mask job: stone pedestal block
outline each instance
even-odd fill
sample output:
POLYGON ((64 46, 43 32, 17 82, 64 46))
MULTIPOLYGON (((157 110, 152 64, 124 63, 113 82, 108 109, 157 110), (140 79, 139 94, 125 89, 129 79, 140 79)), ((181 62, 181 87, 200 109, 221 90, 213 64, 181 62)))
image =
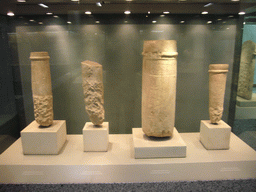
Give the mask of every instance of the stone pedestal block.
POLYGON ((222 120, 217 124, 211 124, 209 120, 203 120, 201 121, 200 130, 200 140, 203 145, 205 148, 210 150, 210 149, 214 150, 215 149, 229 149, 230 140, 231 128, 230 126, 223 121, 222 120))
POLYGON ((96 126, 91 122, 87 122, 84 127, 83 130, 83 137, 84 151, 98 151, 98 152, 102 151, 106 151, 108 150, 109 136, 109 122, 103 122, 103 124, 98 126, 96 126))
POLYGON ((64 120, 54 120, 52 125, 50 126, 52 127, 44 128, 40 128, 38 122, 34 121, 21 131, 21 137, 23 152, 25 154, 32 154, 37 155, 41 154, 45 155, 54 154, 58 154, 63 146, 66 140, 66 121, 64 120))
POLYGON ((135 158, 157 158, 178 157, 186 157, 186 149, 187 147, 185 143, 176 129, 175 127, 173 130, 173 136, 171 137, 160 138, 156 137, 149 137, 144 134, 142 130, 142 128, 133 128, 132 130, 134 149, 134 154, 135 158))

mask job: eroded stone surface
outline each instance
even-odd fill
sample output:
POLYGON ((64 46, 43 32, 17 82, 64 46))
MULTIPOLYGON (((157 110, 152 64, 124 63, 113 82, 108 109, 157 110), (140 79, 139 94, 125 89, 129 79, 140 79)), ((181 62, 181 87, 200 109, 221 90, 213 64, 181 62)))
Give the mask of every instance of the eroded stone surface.
POLYGON ((35 119, 38 124, 42 126, 48 126, 52 125, 53 121, 53 100, 52 93, 51 78, 50 69, 49 58, 50 58, 47 52, 31 52, 30 56, 31 62, 31 76, 32 90, 34 106, 34 113, 35 119))
POLYGON ((105 115, 104 108, 104 91, 103 82, 102 69, 102 65, 99 64, 95 62, 89 61, 85 61, 81 63, 82 67, 83 90, 84 92, 84 100, 86 105, 85 108, 88 114, 90 119, 94 125, 99 125, 103 123, 104 119, 104 113, 105 115))
POLYGON ((249 41, 245 41, 242 46, 241 58, 240 65, 239 75, 238 86, 237 95, 248 100, 250 100, 252 97, 253 82, 254 76, 255 62, 256 48, 256 44, 250 40, 249 41))
POLYGON ((211 123, 217 123, 221 120, 223 112, 223 108, 225 92, 226 83, 226 79, 229 65, 227 64, 212 64, 210 65, 209 66, 209 114, 211 123))
POLYGON ((173 131, 174 127, 175 117, 176 89, 177 59, 176 61, 177 54, 176 41, 170 40, 157 40, 153 41, 145 41, 143 51, 143 59, 142 82, 142 130, 147 136, 162 137, 172 136, 173 131))
POLYGON ((53 97, 50 95, 43 96, 39 96, 33 95, 34 107, 34 114, 36 122, 42 126, 48 126, 52 124, 53 122, 53 97))

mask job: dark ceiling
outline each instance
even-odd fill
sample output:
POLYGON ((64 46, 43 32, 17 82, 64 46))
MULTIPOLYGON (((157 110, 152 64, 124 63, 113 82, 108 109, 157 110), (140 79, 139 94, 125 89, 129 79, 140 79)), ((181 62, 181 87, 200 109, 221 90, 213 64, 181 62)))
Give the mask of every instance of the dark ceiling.
POLYGON ((17 2, 20 0, 0 0, 0 14, 5 15, 10 11, 17 15, 43 15, 49 12, 56 14, 62 14, 83 13, 86 11, 90 11, 94 14, 104 14, 108 13, 115 14, 122 14, 125 10, 129 10, 133 13, 141 14, 143 13, 145 14, 149 11, 154 14, 159 14, 164 11, 168 11, 172 14, 198 14, 203 11, 207 11, 211 14, 237 14, 241 11, 245 11, 251 9, 256 6, 256 0, 242 0, 238 1, 226 0, 162 0, 129 0, 131 1, 123 0, 108 0, 104 1, 94 0, 81 0, 77 1, 67 0, 27 0, 24 2, 17 2), (43 8, 37 4, 42 3, 48 6, 48 8, 43 8), (102 6, 100 7, 96 5, 97 2, 101 2, 102 6), (207 7, 204 6, 211 2, 212 4, 207 7))

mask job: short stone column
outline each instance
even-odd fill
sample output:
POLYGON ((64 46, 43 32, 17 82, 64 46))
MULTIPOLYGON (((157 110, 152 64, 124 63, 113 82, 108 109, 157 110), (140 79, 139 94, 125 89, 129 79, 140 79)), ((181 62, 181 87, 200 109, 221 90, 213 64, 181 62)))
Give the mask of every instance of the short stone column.
POLYGON ((144 43, 143 54, 142 85, 142 129, 144 133, 148 136, 161 137, 165 137, 172 136, 174 127, 175 119, 176 94, 177 64, 177 48, 175 40, 153 40, 151 41, 145 41, 144 43))
POLYGON ((42 126, 50 126, 53 122, 53 102, 52 89, 51 80, 50 67, 49 60, 50 58, 47 52, 31 52, 30 56, 31 64, 31 76, 32 90, 34 106, 34 113, 35 119, 38 124, 42 126))
POLYGON ((211 123, 217 123, 221 120, 223 112, 223 108, 225 91, 227 74, 229 65, 227 64, 213 64, 209 65, 209 112, 211 123))

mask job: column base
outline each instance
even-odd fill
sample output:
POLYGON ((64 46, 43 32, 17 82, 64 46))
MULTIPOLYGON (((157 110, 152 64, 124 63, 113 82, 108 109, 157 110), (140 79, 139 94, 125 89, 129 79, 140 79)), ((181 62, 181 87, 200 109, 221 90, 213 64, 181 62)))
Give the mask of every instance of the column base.
POLYGON ((84 151, 86 152, 93 151, 97 151, 99 152, 104 151, 108 151, 109 137, 109 122, 102 122, 104 123, 100 126, 96 126, 91 122, 87 122, 84 127, 83 130, 83 137, 84 151))
POLYGON ((133 128, 132 130, 134 149, 135 152, 134 155, 136 159, 143 158, 158 158, 179 157, 186 157, 186 149, 187 147, 185 143, 176 129, 177 128, 174 128, 172 137, 166 137, 162 138, 150 137, 146 136, 142 130, 142 128, 133 128))
POLYGON ((200 140, 204 147, 209 150, 220 149, 229 149, 230 140, 231 128, 230 126, 223 121, 222 120, 217 124, 212 124, 211 125, 210 120, 203 120, 201 121, 200 130, 200 140))
POLYGON ((64 120, 54 120, 52 125, 50 127, 44 128, 40 128, 38 123, 34 120, 34 121, 21 131, 21 137, 23 152, 23 154, 28 155, 28 154, 39 155, 58 154, 63 146, 66 140, 67 135, 66 132, 66 121, 64 120))

